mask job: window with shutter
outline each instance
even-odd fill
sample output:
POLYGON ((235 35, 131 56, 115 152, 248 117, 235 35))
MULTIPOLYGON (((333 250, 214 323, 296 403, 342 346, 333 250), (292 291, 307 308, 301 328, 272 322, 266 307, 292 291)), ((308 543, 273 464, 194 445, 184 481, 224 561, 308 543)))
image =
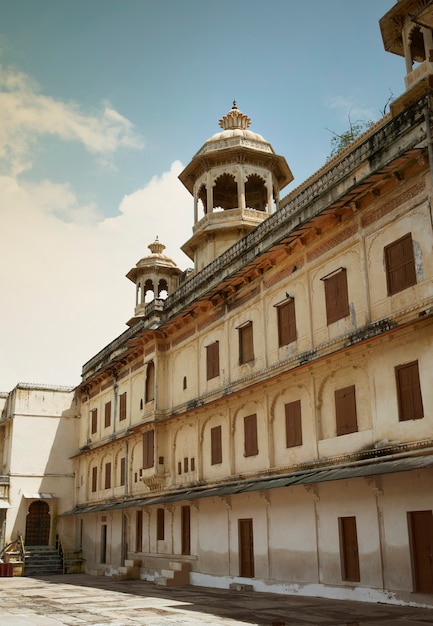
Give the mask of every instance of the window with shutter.
POLYGON ((97 431, 97 412, 98 414, 97 408, 96 408, 91 411, 91 434, 95 434, 97 431))
POLYGON ((217 426, 212 428, 210 432, 211 436, 211 465, 222 463, 222 437, 221 426, 217 426))
POLYGON ((143 513, 141 509, 140 509, 136 511, 136 552, 142 552, 143 542, 143 513))
POLYGON ((285 404, 286 435, 286 447, 288 448, 302 445, 302 434, 301 411, 301 404, 300 400, 298 400, 285 404))
POLYGON ((345 268, 339 268, 339 269, 326 277, 322 278, 325 288, 325 296, 327 320, 328 325, 349 315, 349 307, 347 281, 347 273, 345 268))
POLYGON ((121 421, 126 419, 127 411, 127 392, 124 392, 124 393, 120 395, 119 402, 119 420, 121 421))
POLYGON ((106 463, 105 466, 105 489, 107 489, 111 488, 111 463, 106 463))
POLYGON ((341 389, 335 390, 336 429, 337 431, 337 436, 343 435, 355 432, 358 430, 356 409, 355 392, 355 386, 350 386, 341 389))
POLYGON ((252 456, 258 454, 257 424, 257 418, 256 414, 244 417, 244 442, 245 456, 252 456))
POLYGON ((104 415, 104 424, 105 428, 110 427, 111 423, 111 401, 110 401, 105 404, 104 415))
POLYGON ((423 406, 420 383, 418 361, 414 361, 395 368, 396 375, 399 416, 399 421, 404 421, 409 420, 420 419, 424 417, 423 406))
POLYGON ((277 314, 278 334, 279 348, 296 340, 296 329, 295 306, 294 298, 293 298, 277 306, 277 314))
POLYGON ((155 369, 154 362, 150 361, 147 365, 146 373, 145 394, 145 401, 146 403, 154 400, 155 373, 155 369))
POLYGON ((162 541, 164 540, 165 536, 165 512, 163 508, 158 508, 157 511, 157 540, 162 541))
POLYGON ((92 468, 92 492, 96 492, 97 490, 97 468, 96 466, 92 468))
POLYGON ((416 284, 416 272, 412 238, 410 233, 397 240, 384 248, 388 295, 392 295, 405 289, 410 286, 416 284))
POLYGON ((120 484, 121 486, 125 485, 126 479, 126 458, 124 457, 123 456, 120 460, 120 484))
POLYGON ((219 376, 219 342, 217 341, 206 347, 206 356, 207 380, 209 380, 219 376))
POLYGON ((238 328, 239 336, 239 360, 240 364, 247 363, 254 360, 253 333, 253 326, 252 322, 249 322, 238 328))
POLYGON ((154 466, 154 430, 150 430, 143 433, 143 468, 150 468, 154 466))

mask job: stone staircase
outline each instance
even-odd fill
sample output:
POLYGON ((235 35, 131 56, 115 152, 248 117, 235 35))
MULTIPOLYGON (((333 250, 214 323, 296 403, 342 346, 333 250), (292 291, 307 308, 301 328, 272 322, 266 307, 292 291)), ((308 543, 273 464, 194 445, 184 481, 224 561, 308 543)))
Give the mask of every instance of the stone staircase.
POLYGON ((55 547, 51 546, 27 546, 25 549, 25 559, 24 576, 35 576, 42 575, 42 576, 59 574, 63 574, 63 566, 62 559, 55 547))
POLYGON ((170 587, 175 586, 190 585, 189 576, 191 567, 190 563, 184 562, 170 561, 167 569, 161 569, 161 575, 155 578, 155 582, 157 585, 170 587))

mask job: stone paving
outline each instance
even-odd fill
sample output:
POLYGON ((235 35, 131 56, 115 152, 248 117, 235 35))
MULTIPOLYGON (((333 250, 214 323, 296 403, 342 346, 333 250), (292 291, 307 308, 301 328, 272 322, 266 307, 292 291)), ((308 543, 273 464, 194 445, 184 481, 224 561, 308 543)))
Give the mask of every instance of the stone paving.
POLYGON ((0 626, 127 626, 142 625, 157 626, 178 625, 195 626, 210 624, 216 626, 243 626, 247 624, 269 626, 399 626, 405 624, 409 626, 425 626, 433 623, 433 610, 380 604, 372 604, 296 596, 233 591, 190 586, 186 587, 166 588, 142 581, 117 581, 107 577, 95 577, 84 575, 71 575, 35 578, 25 577, 0 578, 0 626))

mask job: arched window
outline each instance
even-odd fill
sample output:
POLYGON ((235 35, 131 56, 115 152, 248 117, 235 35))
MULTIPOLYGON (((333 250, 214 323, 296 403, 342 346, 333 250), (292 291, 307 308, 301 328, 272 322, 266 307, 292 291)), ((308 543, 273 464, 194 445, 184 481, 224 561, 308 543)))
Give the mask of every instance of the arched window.
POLYGON ((229 174, 223 174, 216 180, 213 193, 213 200, 214 208, 219 208, 225 210, 236 208, 238 207, 238 191, 236 182, 234 176, 229 174))
POLYGON ((155 375, 155 369, 154 362, 150 361, 147 365, 146 377, 145 388, 145 402, 147 403, 154 400, 155 375))
POLYGON ((168 296, 168 285, 166 280, 161 278, 158 284, 158 298, 162 299, 166 299, 168 296))
POLYGON ((154 298, 154 287, 153 282, 150 278, 145 281, 144 288, 144 300, 146 303, 151 302, 154 298))

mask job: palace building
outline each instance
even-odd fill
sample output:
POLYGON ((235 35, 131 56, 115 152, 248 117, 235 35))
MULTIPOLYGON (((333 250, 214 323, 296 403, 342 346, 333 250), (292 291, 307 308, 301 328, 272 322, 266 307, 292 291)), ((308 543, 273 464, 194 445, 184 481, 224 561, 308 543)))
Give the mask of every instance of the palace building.
POLYGON ((433 390, 429 383, 433 360, 433 257, 432 182, 433 8, 431 0, 399 0, 380 21, 384 48, 406 60, 406 89, 383 118, 287 196, 283 190, 293 179, 289 166, 266 139, 251 130, 251 120, 235 104, 219 121, 220 130, 206 141, 178 177, 192 195, 192 237, 181 247, 191 260, 192 269, 183 271, 166 255, 163 240, 149 243, 150 252, 126 274, 135 286, 135 303, 126 330, 83 366, 81 383, 75 390, 18 388, 3 397, 4 408, 0 422, 0 472, 4 477, 3 540, 6 544, 20 531, 37 543, 29 516, 36 507, 48 522, 44 542, 60 541, 64 551, 80 549, 86 572, 155 582, 241 588, 245 585, 264 591, 433 606, 433 390), (35 421, 63 426, 49 431, 53 472, 39 468, 44 480, 16 490, 19 461, 10 443, 24 413, 16 403, 23 396, 35 421), (51 419, 44 419, 43 395, 53 408, 51 419), (56 461, 65 458, 62 472, 56 461))

